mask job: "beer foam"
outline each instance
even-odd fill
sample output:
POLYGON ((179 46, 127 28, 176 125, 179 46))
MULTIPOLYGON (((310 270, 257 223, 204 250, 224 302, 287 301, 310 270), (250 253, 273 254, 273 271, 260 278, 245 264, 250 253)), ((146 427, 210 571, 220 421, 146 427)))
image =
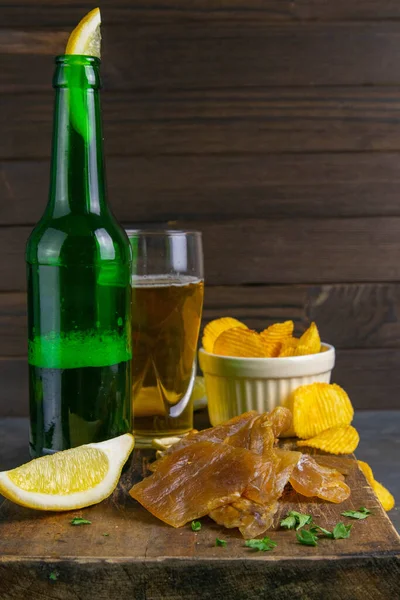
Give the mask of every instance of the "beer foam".
POLYGON ((197 277, 188 275, 143 275, 137 276, 133 275, 131 279, 131 287, 150 287, 154 288, 163 287, 168 287, 172 286, 177 287, 186 286, 190 284, 196 284, 203 283, 203 280, 197 277))

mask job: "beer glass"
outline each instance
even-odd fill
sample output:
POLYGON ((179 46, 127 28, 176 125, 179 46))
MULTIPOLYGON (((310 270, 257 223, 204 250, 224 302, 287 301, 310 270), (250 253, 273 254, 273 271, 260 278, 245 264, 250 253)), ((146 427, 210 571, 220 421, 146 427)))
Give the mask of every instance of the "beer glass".
POLYGON ((137 445, 142 446, 150 445, 152 438, 180 436, 193 428, 193 406, 191 398, 196 372, 196 357, 204 294, 202 241, 200 231, 164 231, 127 230, 132 250, 132 389, 133 427, 137 445))

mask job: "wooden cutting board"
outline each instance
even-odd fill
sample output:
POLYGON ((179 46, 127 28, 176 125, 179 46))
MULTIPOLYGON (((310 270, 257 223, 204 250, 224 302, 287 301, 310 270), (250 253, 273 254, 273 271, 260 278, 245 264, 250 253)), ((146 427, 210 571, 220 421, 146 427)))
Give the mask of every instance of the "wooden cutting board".
POLYGON ((149 452, 136 450, 112 497, 96 506, 67 513, 42 513, 23 508, 6 501, 0 510, 0 600, 84 600, 93 598, 97 600, 180 600, 211 599, 215 600, 286 599, 372 600, 400 598, 400 539, 353 458, 327 456, 322 459, 327 465, 338 468, 347 475, 346 479, 352 490, 351 498, 340 506, 318 501, 309 502, 292 491, 283 497, 275 522, 275 529, 268 534, 279 544, 272 552, 255 552, 245 547, 238 531, 223 529, 207 518, 202 519, 202 530, 198 533, 191 532, 190 525, 178 530, 162 524, 127 495, 131 485, 142 477, 149 459, 149 452), (343 540, 320 540, 318 548, 297 544, 295 532, 278 529, 280 518, 292 509, 312 515, 321 526, 330 529, 339 521, 353 524, 351 538, 343 540), (361 506, 373 507, 373 515, 363 521, 356 521, 339 515, 345 509, 356 509, 361 506), (75 515, 91 520, 92 525, 72 526, 70 522, 75 515), (227 540, 227 547, 215 547, 216 537, 227 540))

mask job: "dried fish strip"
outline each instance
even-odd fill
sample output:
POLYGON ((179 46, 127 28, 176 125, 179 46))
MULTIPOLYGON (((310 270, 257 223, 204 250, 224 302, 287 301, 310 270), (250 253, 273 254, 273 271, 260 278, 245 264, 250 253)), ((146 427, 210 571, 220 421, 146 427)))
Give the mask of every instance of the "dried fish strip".
POLYGON ((245 539, 263 534, 271 525, 280 498, 288 481, 298 493, 308 497, 315 496, 333 502, 343 502, 351 493, 340 472, 320 465, 312 458, 299 452, 283 450, 275 447, 277 437, 291 427, 292 416, 288 409, 279 407, 270 413, 259 414, 254 411, 247 412, 216 427, 190 434, 166 450, 161 458, 152 465, 153 474, 132 488, 130 494, 155 516, 172 526, 179 527, 192 520, 208 515, 218 523, 228 528, 238 527, 245 539))
POLYGON ((239 499, 249 481, 260 471, 262 464, 260 457, 245 449, 206 441, 192 444, 186 448, 182 448, 162 459, 161 464, 153 474, 135 485, 130 491, 130 495, 139 502, 157 518, 174 527, 179 527, 192 520, 197 519, 224 505, 239 499))
POLYGON ((309 455, 303 454, 297 464, 293 471, 289 481, 293 488, 300 494, 307 497, 311 497, 315 496, 327 501, 335 503, 340 503, 347 499, 350 495, 351 491, 349 487, 344 481, 344 477, 339 471, 320 465, 309 455))

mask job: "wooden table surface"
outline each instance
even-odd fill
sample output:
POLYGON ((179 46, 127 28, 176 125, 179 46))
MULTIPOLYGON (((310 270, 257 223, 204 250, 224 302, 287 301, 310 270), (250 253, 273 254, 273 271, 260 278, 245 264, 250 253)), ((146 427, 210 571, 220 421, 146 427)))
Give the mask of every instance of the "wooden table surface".
MULTIPOLYGON (((328 456, 325 460, 342 469, 352 490, 351 498, 341 505, 309 501, 292 491, 282 499, 271 537, 279 543, 273 552, 256 553, 244 547, 243 540, 236 531, 223 530, 208 518, 204 519, 201 532, 195 535, 188 526, 178 530, 167 527, 132 501, 126 492, 143 472, 143 453, 136 451, 113 496, 99 505, 70 513, 39 513, 6 502, 1 510, 0 529, 0 600, 23 600, 27 597, 39 600, 84 600, 92 598, 99 600, 183 600, 212 599, 249 600, 255 598, 283 600, 325 600, 328 593, 331 600, 383 600, 400 598, 400 540, 386 515, 376 503, 376 499, 353 458, 328 456), (330 529, 341 519, 354 523, 351 538, 337 541, 321 540, 318 548, 298 545, 294 533, 279 528, 279 517, 293 509, 312 514, 319 524, 330 529), (341 511, 361 506, 375 507, 373 516, 365 521, 351 521, 340 516, 341 511), (82 516, 93 521, 91 526, 71 527, 70 521, 73 516, 82 516), (228 548, 214 547, 217 535, 228 541, 228 548)), ((377 475, 384 483, 395 482, 399 469, 399 455, 396 435, 400 422, 400 413, 357 415, 356 422, 363 440, 359 455, 373 463, 377 475), (379 460, 392 468, 379 472, 379 460)), ((26 459, 26 420, 2 421, 1 437, 3 454, 0 468, 8 468, 26 459)), ((392 491, 399 493, 392 484, 392 491)))

